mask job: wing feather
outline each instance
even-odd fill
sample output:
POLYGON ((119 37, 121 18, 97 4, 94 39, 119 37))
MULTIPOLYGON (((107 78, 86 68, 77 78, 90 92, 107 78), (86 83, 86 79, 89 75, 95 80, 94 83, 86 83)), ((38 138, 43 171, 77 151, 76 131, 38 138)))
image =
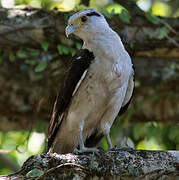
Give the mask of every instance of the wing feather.
POLYGON ((118 116, 122 115, 126 110, 127 110, 132 98, 134 90, 134 72, 133 70, 129 79, 128 85, 125 97, 121 108, 120 107, 120 112, 119 110, 118 116))
POLYGON ((47 153, 51 147, 52 146, 55 139, 57 133, 62 122, 64 113, 70 103, 72 96, 79 86, 79 82, 81 82, 84 77, 86 73, 85 72, 88 68, 92 61, 93 61, 94 57, 93 53, 86 49, 82 49, 84 50, 81 50, 73 57, 71 66, 70 67, 61 86, 54 105, 53 111, 49 125, 48 132, 47 149, 47 153))

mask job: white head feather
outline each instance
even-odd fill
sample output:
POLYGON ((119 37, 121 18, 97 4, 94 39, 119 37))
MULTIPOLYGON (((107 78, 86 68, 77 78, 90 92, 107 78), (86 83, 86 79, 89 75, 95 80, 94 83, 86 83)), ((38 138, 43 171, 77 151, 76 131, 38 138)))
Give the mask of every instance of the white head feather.
POLYGON ((98 12, 94 9, 86 9, 88 10, 83 10, 74 14, 75 15, 71 16, 68 22, 68 24, 73 24, 71 25, 76 26, 76 29, 74 33, 82 39, 86 39, 86 36, 94 35, 93 36, 97 33, 101 33, 103 31, 101 30, 109 29, 109 26, 106 20, 102 14, 98 12), (80 19, 81 18, 85 16, 87 18, 87 22, 83 24, 81 24, 80 19), (93 15, 90 16, 90 15, 88 14, 92 13, 95 15, 93 15), (96 16, 95 14, 94 13, 96 13, 96 16), (76 21, 76 25, 75 23, 76 21))
POLYGON ((72 33, 73 33, 81 38, 84 42, 83 48, 86 48, 92 51, 97 57, 101 58, 101 57, 109 59, 114 60, 116 61, 117 59, 121 54, 121 53, 125 51, 124 47, 118 34, 111 29, 103 15, 100 13, 95 9, 86 9, 88 10, 83 10, 76 13, 70 17, 68 21, 68 25, 66 29, 66 32, 67 36, 72 33), (87 19, 84 23, 82 20, 83 17, 86 17, 87 19))

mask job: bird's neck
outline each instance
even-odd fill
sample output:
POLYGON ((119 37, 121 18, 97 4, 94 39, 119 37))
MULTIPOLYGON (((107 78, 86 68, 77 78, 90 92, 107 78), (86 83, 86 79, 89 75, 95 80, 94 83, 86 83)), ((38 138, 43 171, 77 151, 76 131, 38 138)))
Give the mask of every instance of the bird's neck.
POLYGON ((101 31, 96 33, 92 36, 86 36, 85 35, 83 48, 85 49, 86 48, 94 53, 95 57, 99 58, 99 59, 103 58, 102 59, 106 58, 108 60, 112 62, 118 60, 120 56, 123 52, 125 50, 121 40, 117 33, 115 32, 110 28, 111 29, 101 31))

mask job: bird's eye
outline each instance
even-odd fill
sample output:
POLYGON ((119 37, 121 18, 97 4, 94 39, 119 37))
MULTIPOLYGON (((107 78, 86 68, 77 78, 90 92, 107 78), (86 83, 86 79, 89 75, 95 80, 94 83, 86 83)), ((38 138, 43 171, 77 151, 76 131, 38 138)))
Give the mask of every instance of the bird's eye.
POLYGON ((87 21, 87 17, 86 16, 82 16, 81 18, 81 22, 86 22, 87 21))

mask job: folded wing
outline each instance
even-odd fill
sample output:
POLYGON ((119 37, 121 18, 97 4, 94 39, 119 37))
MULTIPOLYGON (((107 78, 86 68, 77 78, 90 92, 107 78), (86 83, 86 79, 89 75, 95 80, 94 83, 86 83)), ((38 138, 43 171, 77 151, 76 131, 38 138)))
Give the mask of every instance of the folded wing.
POLYGON ((93 61, 94 57, 93 53, 86 49, 82 50, 81 50, 72 58, 72 63, 68 71, 62 84, 58 94, 55 102, 51 119, 49 125, 48 133, 47 148, 47 153, 52 146, 63 119, 63 115, 70 103, 73 95, 79 86, 79 83, 81 83, 81 79, 84 78, 85 72, 88 68, 92 61, 93 61))

